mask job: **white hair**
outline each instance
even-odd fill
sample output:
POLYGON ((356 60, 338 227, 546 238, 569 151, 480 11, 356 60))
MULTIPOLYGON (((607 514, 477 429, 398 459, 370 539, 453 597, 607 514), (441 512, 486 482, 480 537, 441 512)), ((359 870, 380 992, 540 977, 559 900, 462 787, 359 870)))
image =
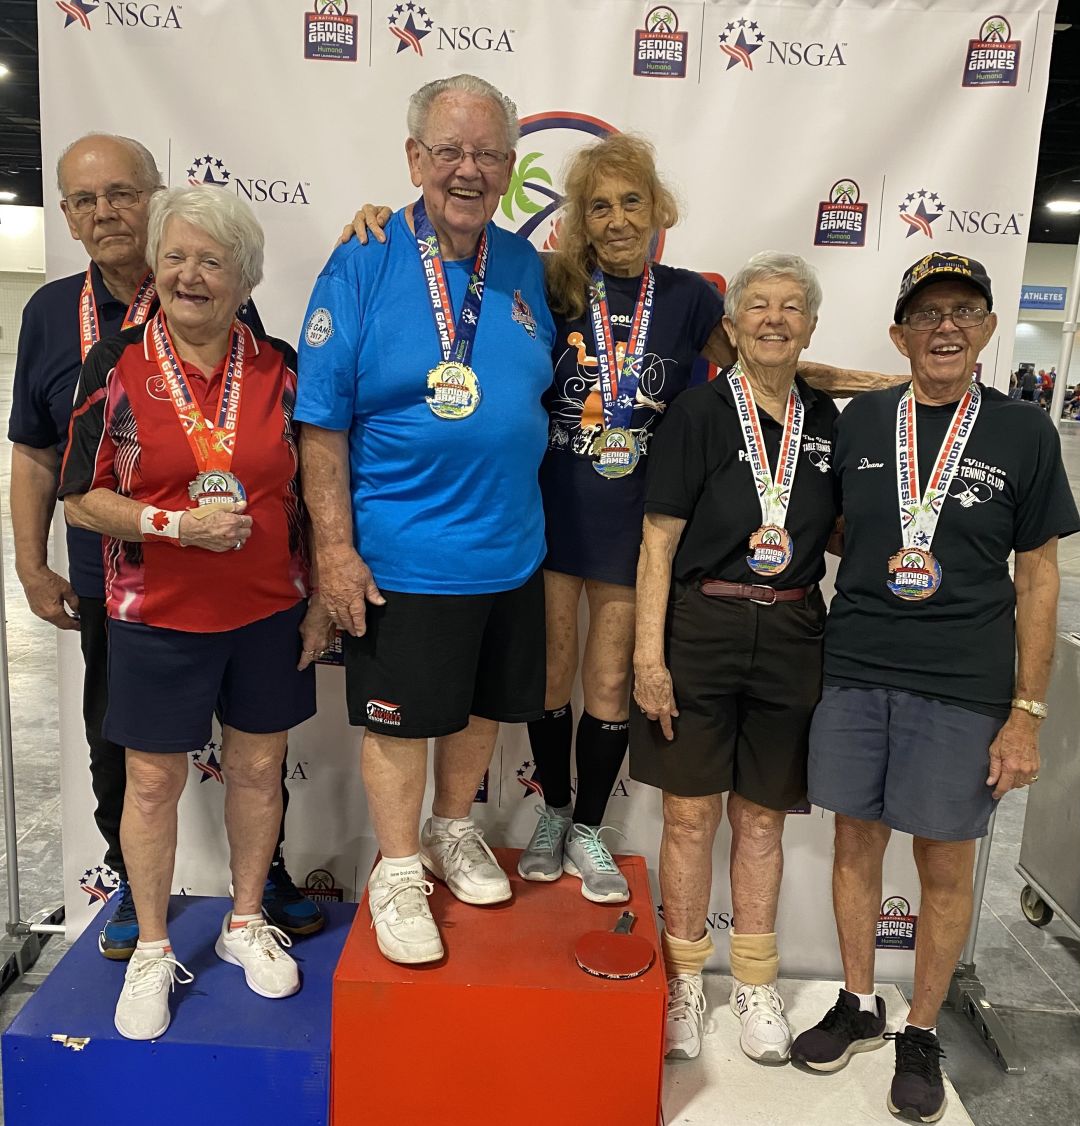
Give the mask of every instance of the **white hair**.
POLYGON ((432 105, 439 96, 446 93, 462 93, 491 99, 505 119, 507 149, 512 150, 516 147, 520 134, 517 108, 514 102, 486 80, 470 74, 460 74, 431 81, 419 89, 410 97, 407 115, 408 136, 422 141, 432 105))
POLYGON ((739 270, 728 285, 725 295, 725 307, 728 315, 734 317, 738 311, 746 289, 755 282, 781 277, 791 277, 802 287, 806 299, 808 317, 812 320, 816 319, 823 297, 820 282, 815 268, 799 255, 774 251, 763 251, 753 256, 739 270))
POLYGON ((138 187, 146 191, 153 191, 164 186, 162 177, 153 155, 147 147, 133 138, 108 133, 94 132, 83 135, 65 147, 58 159, 56 167, 57 186, 62 196, 65 191, 61 173, 64 160, 75 147, 89 140, 102 139, 114 142, 129 150, 135 162, 137 171, 138 187))

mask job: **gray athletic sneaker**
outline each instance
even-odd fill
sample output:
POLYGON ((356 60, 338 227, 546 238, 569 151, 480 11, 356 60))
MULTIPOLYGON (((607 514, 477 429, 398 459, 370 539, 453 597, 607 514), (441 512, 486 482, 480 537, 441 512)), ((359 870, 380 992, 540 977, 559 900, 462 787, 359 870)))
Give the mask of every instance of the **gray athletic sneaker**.
POLYGON ((600 837, 600 833, 609 826, 594 828, 580 824, 573 824, 566 839, 562 868, 565 873, 579 877, 582 882, 582 894, 588 900, 599 903, 617 903, 627 901, 630 897, 627 881, 615 863, 609 850, 600 837))
POLYGON ((539 818, 531 839, 517 866, 519 875, 526 880, 545 882, 556 881, 563 873, 563 860, 565 840, 571 825, 572 806, 554 808, 545 805, 535 807, 539 818))

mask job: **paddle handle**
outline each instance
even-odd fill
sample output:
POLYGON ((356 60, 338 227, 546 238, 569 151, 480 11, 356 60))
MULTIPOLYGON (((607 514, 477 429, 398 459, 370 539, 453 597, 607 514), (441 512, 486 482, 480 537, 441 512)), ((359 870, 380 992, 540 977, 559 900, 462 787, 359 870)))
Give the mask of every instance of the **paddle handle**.
POLYGON ((636 919, 635 915, 629 911, 624 911, 620 916, 616 924, 613 929, 613 934, 629 934, 636 919))

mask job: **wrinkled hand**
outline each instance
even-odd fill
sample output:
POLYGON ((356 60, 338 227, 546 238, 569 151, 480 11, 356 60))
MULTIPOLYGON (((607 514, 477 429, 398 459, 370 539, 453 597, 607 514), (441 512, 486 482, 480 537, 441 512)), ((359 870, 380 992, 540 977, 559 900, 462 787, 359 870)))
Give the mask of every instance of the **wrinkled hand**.
POLYGON ((78 611, 79 601, 68 580, 47 567, 43 567, 31 576, 23 580, 22 584, 29 607, 35 615, 61 629, 79 629, 78 611))
POLYGON ((366 604, 381 605, 385 603, 370 569, 351 545, 344 544, 319 551, 317 562, 321 597, 326 605, 332 620, 339 627, 354 636, 362 636, 366 630, 366 604))
POLYGON ((661 663, 643 666, 635 665, 634 699, 649 720, 659 722, 665 738, 670 742, 675 737, 671 718, 679 716, 674 697, 672 681, 668 668, 661 663))
POLYGON ((180 520, 180 542, 185 547, 196 547, 215 552, 224 552, 240 548, 250 536, 253 522, 251 517, 242 514, 246 507, 246 502, 241 501, 229 506, 212 506, 214 510, 204 517, 196 517, 193 510, 186 510, 180 520))
POLYGON ((297 666, 298 671, 302 671, 315 661, 318 655, 333 644, 336 628, 331 619, 329 610, 320 593, 315 593, 309 601, 307 612, 299 627, 302 643, 301 658, 297 666))
POLYGON ((385 243, 386 237, 383 231, 393 213, 389 207, 365 204, 356 213, 351 223, 344 227, 336 245, 343 245, 355 236, 362 246, 367 244, 369 232, 378 243, 385 243))
POLYGON ((1038 748, 1039 720, 1021 711, 1014 709, 989 748, 990 768, 986 783, 995 787, 992 796, 997 800, 1010 790, 1025 787, 1039 771, 1040 757, 1038 748))

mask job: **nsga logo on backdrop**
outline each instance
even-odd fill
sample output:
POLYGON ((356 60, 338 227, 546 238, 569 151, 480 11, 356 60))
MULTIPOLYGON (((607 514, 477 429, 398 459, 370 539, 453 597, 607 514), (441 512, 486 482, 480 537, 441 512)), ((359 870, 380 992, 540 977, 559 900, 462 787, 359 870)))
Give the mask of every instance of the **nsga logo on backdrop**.
POLYGON ((814 246, 830 246, 861 247, 865 245, 868 205, 859 201, 860 193, 858 184, 853 179, 842 179, 832 185, 827 200, 819 202, 814 246))
POLYGON ((198 751, 192 752, 192 765, 201 775, 199 780, 201 784, 212 779, 224 785, 221 763, 216 751, 221 749, 218 743, 211 741, 198 751))
POLYGON ((753 72, 756 52, 764 50, 764 55, 757 55, 756 62, 770 65, 824 67, 847 66, 843 51, 849 45, 845 42, 810 42, 769 39, 758 21, 741 18, 728 23, 718 37, 721 51, 727 56, 726 72, 740 65, 753 72))
POLYGON ((104 865, 99 865, 85 870, 84 874, 79 881, 80 890, 86 893, 89 897, 87 905, 91 907, 96 904, 105 903, 119 885, 119 877, 112 869, 104 865))
POLYGON ((939 193, 921 188, 908 193, 899 203, 899 219, 906 228, 905 237, 921 234, 931 239, 952 233, 1018 236, 1022 234, 1020 220, 1024 218, 1024 213, 981 209, 955 209, 948 207, 939 193))
POLYGON ((348 13, 348 0, 314 0, 314 12, 304 12, 305 39, 304 54, 305 59, 329 61, 357 61, 357 45, 358 17, 348 13))
POLYGON ((195 157, 186 169, 187 182, 192 185, 209 184, 235 191, 237 196, 251 203, 268 203, 288 205, 309 205, 310 183, 285 178, 253 177, 242 176, 231 172, 222 159, 207 153, 195 157))
POLYGON ((982 23, 978 39, 969 40, 962 83, 964 87, 1006 86, 1014 87, 1018 84, 1021 42, 1011 38, 1011 27, 1003 16, 992 16, 982 23))
POLYGON ((914 950, 915 946, 917 923, 917 916, 912 914, 909 902, 902 896, 891 896, 883 902, 876 930, 876 949, 914 950))
POLYGON ((184 9, 182 4, 148 3, 139 3, 132 0, 106 0, 105 4, 96 0, 56 0, 56 6, 65 16, 64 28, 77 24, 88 31, 92 30, 91 17, 102 10, 105 14, 104 25, 108 27, 142 27, 152 29, 181 29, 180 13, 184 9))
POLYGON ((387 16, 388 30, 397 41, 395 56, 411 49, 417 56, 423 56, 425 48, 446 51, 514 52, 512 36, 516 35, 516 29, 483 25, 460 25, 437 23, 430 4, 426 6, 410 1, 396 4, 387 16))
POLYGON ((633 74, 640 77, 681 78, 686 77, 688 33, 678 31, 678 14, 669 6, 659 6, 650 9, 645 16, 645 28, 635 30, 635 40, 633 74))

